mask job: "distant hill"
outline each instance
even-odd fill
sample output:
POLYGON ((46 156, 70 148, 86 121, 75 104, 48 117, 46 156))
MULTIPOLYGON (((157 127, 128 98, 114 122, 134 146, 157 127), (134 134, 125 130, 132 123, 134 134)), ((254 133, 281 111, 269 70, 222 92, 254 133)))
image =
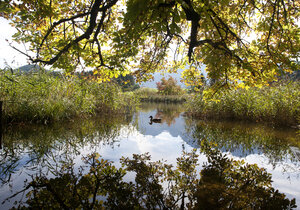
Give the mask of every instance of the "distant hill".
POLYGON ((56 71, 48 70, 44 68, 43 68, 36 64, 33 65, 31 64, 27 65, 25 65, 18 68, 14 70, 17 74, 18 71, 20 74, 24 74, 39 73, 46 73, 46 72, 53 76, 61 76, 61 72, 60 71, 56 71))
POLYGON ((296 80, 300 80, 300 70, 296 71, 293 73, 294 80, 295 79, 296 80))
POLYGON ((291 81, 289 80, 296 81, 300 81, 300 70, 297 70, 291 73, 287 73, 282 75, 277 78, 280 80, 284 80, 291 81))
POLYGON ((29 64, 30 65, 25 65, 18 68, 20 71, 25 72, 27 72, 38 71, 42 68, 36 64, 35 65, 29 64))

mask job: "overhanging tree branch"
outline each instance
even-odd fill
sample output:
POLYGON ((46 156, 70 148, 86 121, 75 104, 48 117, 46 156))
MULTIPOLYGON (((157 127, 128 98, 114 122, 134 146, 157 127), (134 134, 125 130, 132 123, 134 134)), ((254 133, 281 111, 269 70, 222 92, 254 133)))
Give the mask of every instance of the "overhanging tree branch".
MULTIPOLYGON (((92 7, 90 12, 81 14, 68 19, 63 19, 57 22, 52 29, 48 31, 48 32, 45 36, 47 37, 43 39, 43 40, 40 46, 42 45, 52 31, 57 25, 67 21, 76 19, 77 18, 86 16, 88 14, 90 15, 90 19, 88 28, 86 30, 82 35, 71 41, 52 58, 49 60, 43 60, 38 58, 36 59, 31 59, 33 63, 38 63, 38 62, 50 65, 54 63, 60 58, 62 54, 66 53, 70 48, 81 41, 85 39, 89 39, 93 32, 97 24, 96 21, 99 12, 102 11, 104 16, 106 10, 107 10, 114 6, 118 0, 112 0, 107 4, 102 7, 100 7, 103 2, 101 1, 103 0, 95 0, 92 7)), ((103 25, 103 22, 99 22, 102 23, 103 25)))
MULTIPOLYGON (((89 15, 91 13, 87 12, 89 13, 84 13, 73 16, 69 18, 62 19, 58 21, 53 23, 54 24, 50 23, 51 25, 51 26, 48 30, 46 34, 43 38, 43 40, 42 40, 38 49, 38 53, 37 53, 39 56, 39 52, 45 41, 55 28, 57 26, 68 21, 71 21, 76 19, 79 18, 89 15)), ((51 19, 50 20, 51 22, 51 19)))

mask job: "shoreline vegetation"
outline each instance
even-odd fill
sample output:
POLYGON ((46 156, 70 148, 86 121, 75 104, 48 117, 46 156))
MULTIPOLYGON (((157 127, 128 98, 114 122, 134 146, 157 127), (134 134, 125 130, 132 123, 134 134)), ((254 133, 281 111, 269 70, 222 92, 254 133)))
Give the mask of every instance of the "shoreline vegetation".
POLYGON ((117 85, 113 83, 98 83, 94 81, 81 79, 76 76, 71 76, 67 77, 60 75, 54 75, 48 72, 43 72, 21 73, 4 70, 0 70, 0 100, 3 101, 3 114, 2 118, 4 123, 40 123, 47 124, 56 121, 70 119, 76 117, 85 117, 97 114, 118 113, 127 113, 133 111, 138 101, 133 93, 125 92, 123 93, 117 85))
POLYGON ((133 91, 122 91, 122 87, 114 83, 98 83, 94 81, 81 78, 77 76, 65 76, 42 71, 27 73, 14 72, 6 69, 0 71, 0 100, 3 101, 3 122, 7 124, 12 123, 39 123, 46 124, 61 120, 67 120, 79 117, 86 117, 94 115, 101 115, 132 112, 140 102, 169 103, 182 103, 186 108, 186 114, 193 117, 205 119, 250 121, 266 123, 278 126, 291 127, 296 127, 300 122, 300 82, 283 82, 260 88, 255 88, 220 91, 208 100, 203 100, 203 91, 190 93, 186 90, 174 91, 178 94, 164 94, 164 92, 154 88, 140 88, 133 91))
POLYGON ((260 88, 251 88, 247 89, 228 90, 214 96, 214 97, 206 101, 203 98, 203 93, 196 94, 191 98, 187 104, 187 112, 194 117, 206 119, 220 119, 239 120, 257 122, 264 122, 278 126, 295 127, 300 123, 300 82, 283 82, 260 88))
POLYGON ((134 92, 139 98, 141 102, 145 102, 166 103, 185 103, 188 99, 190 96, 189 94, 171 95, 167 95, 159 94, 157 89, 151 88, 146 88, 144 87, 139 89, 134 92))

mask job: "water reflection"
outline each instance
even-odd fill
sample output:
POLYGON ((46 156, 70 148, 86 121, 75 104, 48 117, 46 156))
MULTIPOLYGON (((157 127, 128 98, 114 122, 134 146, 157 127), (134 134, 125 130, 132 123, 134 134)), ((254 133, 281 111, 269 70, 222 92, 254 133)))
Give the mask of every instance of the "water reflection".
POLYGON ((156 103, 143 103, 141 107, 144 113, 150 114, 150 116, 155 116, 152 118, 156 118, 161 119, 161 122, 166 124, 169 127, 174 124, 175 124, 177 120, 184 111, 184 106, 179 106, 178 104, 174 104, 156 103))
POLYGON ((126 116, 122 117, 98 118, 80 120, 75 120, 70 123, 59 123, 52 126, 26 126, 22 125, 6 128, 5 137, 3 140, 3 148, 0 152, 0 184, 4 184, 14 182, 11 179, 13 174, 22 174, 22 171, 28 170, 35 171, 39 167, 45 168, 45 166, 59 158, 62 154, 66 154, 70 157, 80 155, 83 148, 90 151, 101 145, 103 146, 107 145, 113 148, 117 145, 121 132, 122 127, 125 125, 129 133, 129 124, 132 120, 132 116, 126 116))
POLYGON ((179 138, 187 143, 194 148, 199 147, 197 142, 194 142, 186 131, 184 111, 184 106, 176 104, 154 103, 146 103, 141 105, 141 110, 136 116, 138 123, 138 129, 143 135, 147 136, 151 136, 157 139, 161 134, 163 139, 168 138, 172 139, 179 138), (161 119, 162 123, 149 125, 147 120, 150 116, 154 116, 161 119), (171 136, 171 138, 166 136, 171 136))
MULTIPOLYGON (((299 177, 300 165, 297 156, 299 149, 299 140, 294 130, 279 130, 260 125, 225 122, 216 122, 198 121, 185 117, 183 105, 165 104, 142 104, 141 109, 132 116, 111 116, 84 120, 80 119, 70 123, 57 124, 51 127, 37 126, 22 126, 6 129, 3 141, 3 148, 0 152, 0 202, 5 198, 22 189, 24 180, 29 179, 31 175, 42 173, 46 177, 56 177, 61 175, 61 170, 69 166, 73 168, 80 168, 83 164, 82 157, 98 151, 104 159, 115 162, 116 168, 121 167, 119 160, 122 156, 130 157, 134 154, 142 154, 148 152, 154 162, 163 159, 174 165, 183 150, 188 152, 196 148, 200 149, 200 144, 204 139, 209 143, 216 142, 215 147, 237 160, 243 159, 250 163, 254 163, 261 167, 265 167, 272 175, 274 181, 273 185, 290 198, 296 197, 299 201, 300 194, 297 188, 300 184, 299 177), (161 119, 161 123, 148 124, 150 115, 161 119)), ((202 169, 202 164, 208 160, 205 154, 199 153, 199 165, 198 170, 202 169)), ((6 202, 3 208, 11 207, 14 200, 6 202)), ((134 181, 132 177, 125 176, 126 181, 134 181)))
POLYGON ((294 199, 290 200, 271 186, 271 176, 264 169, 260 169, 255 165, 246 165, 242 162, 231 159, 217 150, 211 148, 209 144, 203 144, 202 151, 208 156, 208 162, 201 171, 200 179, 197 175, 198 156, 195 149, 189 153, 184 152, 182 156, 178 158, 176 167, 159 161, 151 163, 151 157, 147 154, 138 155, 134 154, 132 158, 121 158, 122 167, 117 169, 111 162, 100 158, 96 152, 83 158, 85 165, 75 172, 72 166, 64 170, 51 179, 42 174, 33 178, 29 184, 25 183, 24 189, 18 192, 14 196, 23 192, 27 189, 32 188, 27 194, 27 203, 20 202, 21 209, 36 209, 40 208, 49 209, 55 208, 72 209, 172 209, 242 209, 289 209, 297 207, 294 199), (124 176, 129 172, 135 172, 135 182, 124 182, 124 176), (84 169, 88 170, 84 174, 84 169))
POLYGON ((263 154, 269 158, 270 162, 276 165, 277 162, 283 161, 286 156, 289 155, 292 161, 299 161, 290 147, 298 148, 299 140, 294 130, 285 128, 286 129, 275 129, 263 125, 249 124, 251 123, 233 122, 199 121, 188 119, 187 118, 186 123, 187 132, 192 133, 194 141, 201 142, 201 140, 205 139, 211 142, 215 142, 217 148, 225 152, 229 152, 233 155, 239 157, 245 157, 254 154, 260 155, 263 154))

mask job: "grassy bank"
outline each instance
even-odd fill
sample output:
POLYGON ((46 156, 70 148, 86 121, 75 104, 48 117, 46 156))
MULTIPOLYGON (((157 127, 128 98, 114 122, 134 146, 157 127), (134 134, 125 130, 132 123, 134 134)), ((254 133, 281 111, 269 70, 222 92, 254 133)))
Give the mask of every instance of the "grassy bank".
POLYGON ((11 122, 39 122, 46 123, 59 120, 66 119, 77 116, 85 116, 94 114, 98 112, 102 113, 119 112, 128 111, 135 102, 133 94, 121 92, 119 87, 110 83, 99 84, 95 82, 81 79, 77 77, 72 77, 54 76, 49 73, 40 73, 22 74, 1 70, 0 73, 0 98, 4 103, 4 107, 3 120, 8 123, 11 122))
POLYGON ((204 118, 229 119, 233 119, 255 121, 262 121, 274 124, 287 126, 296 125, 299 123, 300 109, 300 84, 295 82, 296 83, 283 84, 279 84, 275 86, 266 87, 259 89, 255 88, 232 90, 227 91, 219 95, 215 95, 213 99, 218 100, 218 102, 213 100, 207 101, 203 100, 202 94, 195 95, 194 98, 189 101, 188 105, 188 109, 193 115, 204 118))
POLYGON ((186 102, 189 96, 187 95, 189 94, 173 95, 163 95, 158 93, 157 89, 151 88, 141 88, 137 90, 134 93, 140 98, 141 102, 147 102, 166 103, 182 103, 186 102))

